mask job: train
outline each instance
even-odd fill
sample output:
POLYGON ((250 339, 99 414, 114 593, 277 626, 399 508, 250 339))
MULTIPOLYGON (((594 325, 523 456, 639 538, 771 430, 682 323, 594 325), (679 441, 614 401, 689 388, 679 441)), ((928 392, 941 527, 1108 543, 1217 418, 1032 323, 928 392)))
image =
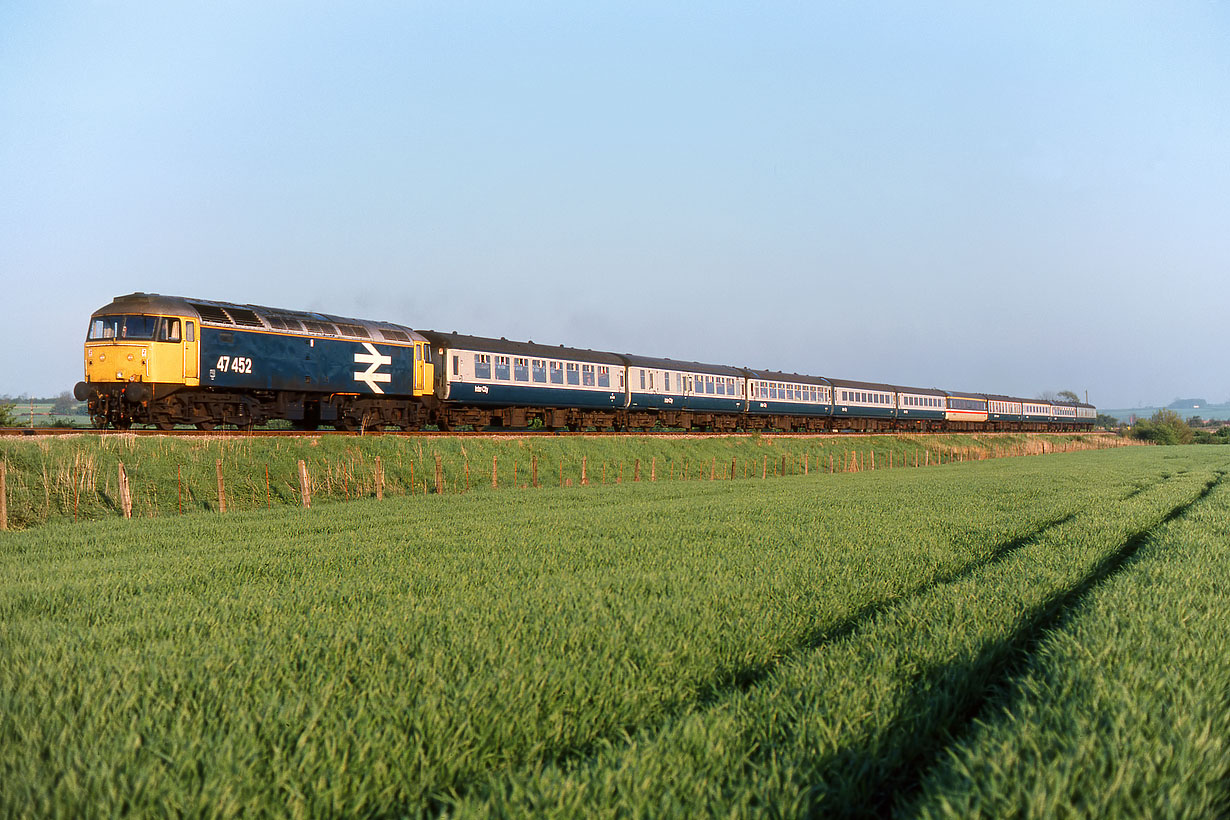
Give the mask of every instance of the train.
POLYGON ((298 429, 378 430, 471 429, 623 430, 863 432, 1078 431, 1092 429, 1097 409, 1090 404, 878 383, 433 331, 327 314, 138 292, 118 297, 92 314, 84 347, 84 377, 73 393, 86 404, 95 427, 127 429, 138 423, 166 430, 189 425, 201 430, 230 426, 246 429, 281 420, 298 429))

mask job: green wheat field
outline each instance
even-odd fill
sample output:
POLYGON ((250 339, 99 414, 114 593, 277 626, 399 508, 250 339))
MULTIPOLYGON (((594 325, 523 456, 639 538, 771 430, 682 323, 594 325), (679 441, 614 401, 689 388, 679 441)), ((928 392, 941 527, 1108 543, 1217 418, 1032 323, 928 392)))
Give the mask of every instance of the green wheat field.
POLYGON ((96 439, 0 442, 7 470, 9 531, 0 532, 0 816, 385 817, 1212 817, 1230 812, 1230 652, 1225 651, 1230 582, 1230 457, 1214 447, 1100 447, 1080 436, 1040 443, 1027 437, 733 440, 264 440, 96 439), (119 515, 114 471, 123 460, 132 482, 133 518, 119 515), (313 507, 301 506, 295 469, 302 458, 311 472, 313 507), (218 512, 217 475, 224 477, 227 512, 218 512))

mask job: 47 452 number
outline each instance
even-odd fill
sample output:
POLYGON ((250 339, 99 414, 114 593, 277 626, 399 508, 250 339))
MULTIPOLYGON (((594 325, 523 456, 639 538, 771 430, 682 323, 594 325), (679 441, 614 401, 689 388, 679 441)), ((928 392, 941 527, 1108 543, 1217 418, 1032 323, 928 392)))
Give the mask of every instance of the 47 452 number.
POLYGON ((219 372, 228 372, 240 374, 248 374, 252 373, 253 363, 251 358, 243 357, 239 357, 221 356, 217 361, 216 368, 219 372))

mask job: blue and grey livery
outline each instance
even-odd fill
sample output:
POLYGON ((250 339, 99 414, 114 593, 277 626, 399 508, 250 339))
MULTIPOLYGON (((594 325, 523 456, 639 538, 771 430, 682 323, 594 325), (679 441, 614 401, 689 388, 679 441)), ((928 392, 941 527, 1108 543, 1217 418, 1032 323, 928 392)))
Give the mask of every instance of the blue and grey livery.
POLYGON ((250 426, 281 418, 309 430, 323 424, 341 429, 503 427, 638 429, 656 427, 719 430, 1062 430, 1091 428, 1097 411, 1092 405, 902 386, 440 332, 313 312, 139 293, 117 298, 93 314, 85 347, 86 377, 76 390, 98 426, 146 423, 168 429, 189 423, 205 429, 221 424, 250 426))

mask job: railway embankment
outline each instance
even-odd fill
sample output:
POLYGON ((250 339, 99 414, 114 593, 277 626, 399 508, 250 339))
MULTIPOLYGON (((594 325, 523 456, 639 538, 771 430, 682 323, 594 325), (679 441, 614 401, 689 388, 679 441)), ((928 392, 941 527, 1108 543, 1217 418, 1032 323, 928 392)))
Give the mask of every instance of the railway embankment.
POLYGON ((0 470, 3 476, 2 525, 11 530, 33 528, 52 521, 80 521, 119 517, 154 518, 199 513, 219 513, 305 505, 320 506, 372 498, 597 486, 632 482, 701 481, 760 481, 799 476, 926 468, 997 458, 1039 456, 1131 445, 1135 442, 1107 434, 983 434, 827 436, 783 435, 715 436, 488 436, 409 437, 389 436, 147 436, 81 433, 57 437, 0 437, 0 470))

